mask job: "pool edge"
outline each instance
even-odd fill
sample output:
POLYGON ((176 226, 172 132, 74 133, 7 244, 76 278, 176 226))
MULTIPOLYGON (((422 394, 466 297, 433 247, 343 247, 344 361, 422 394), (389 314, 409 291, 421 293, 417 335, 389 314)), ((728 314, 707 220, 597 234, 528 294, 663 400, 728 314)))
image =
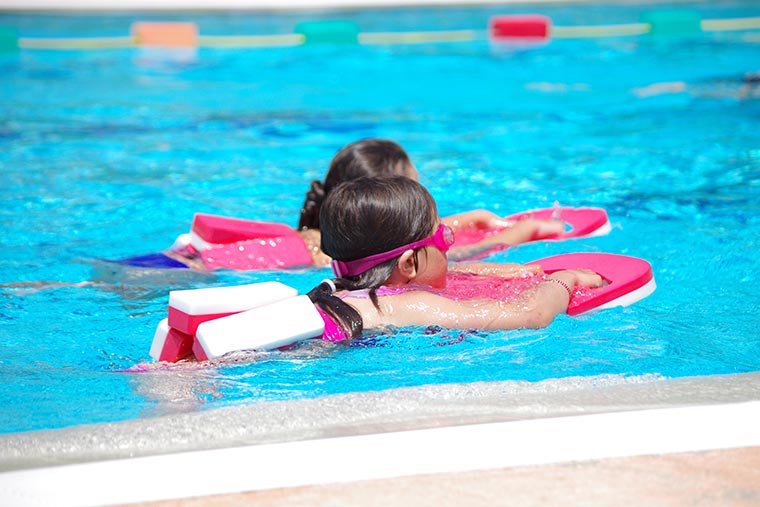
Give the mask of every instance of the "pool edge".
POLYGON ((40 468, 0 473, 0 504, 9 505, 112 505, 334 483, 341 483, 429 474, 443 474, 477 470, 583 461, 622 457, 760 446, 760 401, 616 412, 389 432, 189 452, 40 468))

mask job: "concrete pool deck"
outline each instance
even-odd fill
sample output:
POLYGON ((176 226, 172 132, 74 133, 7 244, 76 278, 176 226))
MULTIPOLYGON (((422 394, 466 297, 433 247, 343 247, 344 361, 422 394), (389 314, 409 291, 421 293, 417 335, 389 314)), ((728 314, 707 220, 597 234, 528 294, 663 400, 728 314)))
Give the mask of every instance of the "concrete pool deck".
POLYGON ((567 507, 599 505, 617 506, 626 503, 656 507, 696 505, 708 507, 750 507, 760 505, 760 447, 725 450, 631 457, 535 466, 527 466, 473 471, 453 474, 421 475, 390 479, 309 486, 136 504, 148 507, 225 507, 243 505, 258 505, 271 507, 354 506, 414 506, 459 507, 517 505, 524 507, 542 507, 548 505, 561 505, 567 507))

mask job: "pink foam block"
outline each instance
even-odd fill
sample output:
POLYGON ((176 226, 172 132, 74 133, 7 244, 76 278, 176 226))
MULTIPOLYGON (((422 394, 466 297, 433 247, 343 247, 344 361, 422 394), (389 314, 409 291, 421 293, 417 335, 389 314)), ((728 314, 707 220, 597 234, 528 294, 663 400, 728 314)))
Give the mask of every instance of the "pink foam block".
POLYGON ((204 264, 210 269, 256 270, 263 269, 279 269, 310 265, 313 261, 310 252, 298 233, 286 225, 198 213, 194 218, 190 233, 192 244, 200 253, 204 264))
POLYGON ((168 323, 168 319, 164 319, 159 322, 156 330, 150 352, 151 357, 158 361, 176 362, 192 354, 193 336, 170 327, 168 323))
MULTIPOLYGON (((604 209, 587 207, 582 208, 562 207, 557 209, 553 208, 544 208, 521 212, 505 217, 506 221, 513 222, 526 219, 540 219, 545 220, 557 218, 565 222, 571 228, 564 233, 541 237, 535 237, 530 241, 549 240, 560 240, 598 236, 608 234, 611 228, 607 214, 604 209)), ((507 228, 493 228, 489 229, 463 229, 456 232, 456 246, 465 246, 477 243, 506 229, 507 228)))
POLYGON ((248 310, 262 305, 296 296, 298 290, 278 282, 263 282, 254 284, 186 290, 171 291, 169 297, 168 322, 169 326, 182 332, 191 335, 195 334, 199 325, 205 322, 248 310))
POLYGON ((530 264, 540 265, 547 274, 566 269, 589 269, 600 275, 605 281, 605 286, 598 288, 577 288, 568 306, 567 313, 571 315, 577 315, 594 310, 599 310, 619 306, 628 306, 650 295, 656 288, 651 265, 643 259, 615 254, 597 253, 570 253, 550 257, 531 262, 530 264))
POLYGON ((492 39, 497 40, 545 40, 549 38, 551 27, 551 22, 550 18, 540 15, 500 15, 491 17, 489 21, 489 34, 492 39))

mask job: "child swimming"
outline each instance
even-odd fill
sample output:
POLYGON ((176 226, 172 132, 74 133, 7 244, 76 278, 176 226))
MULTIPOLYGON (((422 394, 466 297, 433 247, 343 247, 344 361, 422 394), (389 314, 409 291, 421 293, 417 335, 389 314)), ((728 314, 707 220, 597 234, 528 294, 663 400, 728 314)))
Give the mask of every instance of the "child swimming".
MULTIPOLYGON (((397 143, 391 140, 374 138, 361 140, 348 144, 337 153, 332 160, 324 182, 313 181, 308 191, 301 211, 298 228, 303 239, 314 253, 315 266, 323 266, 329 264, 329 257, 316 247, 319 243, 319 234, 320 224, 319 213, 323 200, 341 183, 362 177, 405 176, 419 182, 418 172, 406 151, 397 143)), ((544 220, 528 218, 509 223, 492 212, 478 209, 440 219, 456 233, 462 231, 499 229, 497 233, 487 235, 474 244, 453 248, 450 255, 452 259, 460 259, 472 256, 497 246, 512 246, 565 232, 564 223, 560 220, 544 220)))
MULTIPOLYGON (((186 240, 177 242, 164 252, 126 258, 115 262, 129 266, 163 268, 185 267, 200 271, 226 267, 233 269, 271 269, 276 267, 302 267, 306 265, 321 267, 329 265, 331 258, 320 249, 320 210, 322 203, 340 183, 363 177, 390 176, 404 176, 418 182, 418 172, 405 150, 396 142, 384 139, 364 139, 346 145, 333 157, 324 181, 313 181, 306 194, 297 229, 293 230, 284 225, 257 223, 280 229, 277 236, 283 247, 265 240, 259 245, 255 243, 256 239, 269 240, 270 236, 250 237, 250 243, 241 246, 250 250, 250 254, 228 258, 224 254, 214 255, 200 251, 186 240), (291 248, 298 260, 293 266, 282 248, 291 248), (220 258, 229 260, 229 265, 225 264, 220 258)), ((508 222, 493 213, 483 210, 474 210, 442 219, 455 232, 491 231, 465 246, 454 246, 451 251, 451 258, 457 260, 475 256, 496 247, 513 246, 529 241, 558 235, 565 232, 565 223, 556 219, 544 220, 529 218, 508 222)))
POLYGON ((507 329, 545 327, 566 310, 575 287, 600 287, 603 279, 590 270, 562 270, 543 277, 540 267, 511 264, 477 263, 457 265, 456 271, 475 277, 489 276, 504 279, 531 279, 527 288, 514 298, 492 299, 493 291, 468 299, 458 299, 446 294, 447 276, 450 270, 446 253, 454 242, 453 229, 440 221, 434 199, 418 182, 406 177, 361 178, 343 183, 334 189, 322 204, 320 214, 321 248, 331 259, 336 278, 322 283, 310 292, 309 296, 316 306, 336 323, 336 328, 324 334, 330 339, 354 338, 362 334, 362 330, 390 326, 422 326, 435 325, 448 328, 507 329))

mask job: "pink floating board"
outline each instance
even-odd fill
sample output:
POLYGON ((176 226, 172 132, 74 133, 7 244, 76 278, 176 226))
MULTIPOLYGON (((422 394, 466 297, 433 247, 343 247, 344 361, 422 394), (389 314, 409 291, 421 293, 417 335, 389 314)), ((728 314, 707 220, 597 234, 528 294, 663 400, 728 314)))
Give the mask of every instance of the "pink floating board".
POLYGON ((266 304, 296 296, 298 290, 278 282, 262 282, 253 284, 234 286, 171 291, 169 297, 168 323, 170 327, 187 334, 194 335, 199 325, 205 322, 248 310, 266 304))
MULTIPOLYGON (((560 240, 607 235, 612 229, 605 209, 587 207, 581 208, 561 207, 559 208, 545 208, 527 211, 508 216, 504 220, 512 222, 527 219, 541 219, 545 220, 556 218, 565 222, 571 228, 566 232, 543 237, 535 237, 530 241, 551 240, 560 240)), ((456 232, 456 246, 465 246, 473 244, 502 231, 506 228, 498 228, 496 229, 464 229, 456 232)))
POLYGON ((194 216, 190 234, 192 246, 199 252, 204 263, 210 269, 231 269, 240 270, 279 269, 310 265, 313 260, 307 247, 297 232, 286 225, 199 213, 194 216))
POLYGON ((568 305, 567 314, 573 315, 620 306, 628 306, 652 294, 656 288, 651 265, 643 259, 615 254, 597 253, 570 253, 545 258, 529 263, 542 266, 544 272, 548 274, 565 269, 589 269, 600 275, 605 281, 605 286, 598 288, 578 288, 568 305))
POLYGON ((256 238, 268 238, 286 235, 295 232, 286 225, 229 217, 199 213, 195 213, 191 228, 191 235, 194 246, 198 249, 202 249, 208 244, 216 244, 231 243, 256 238))
POLYGON ((159 322, 156 330, 150 351, 150 356, 157 361, 161 361, 176 362, 192 354, 193 336, 171 328, 168 323, 168 319, 164 319, 159 322))

